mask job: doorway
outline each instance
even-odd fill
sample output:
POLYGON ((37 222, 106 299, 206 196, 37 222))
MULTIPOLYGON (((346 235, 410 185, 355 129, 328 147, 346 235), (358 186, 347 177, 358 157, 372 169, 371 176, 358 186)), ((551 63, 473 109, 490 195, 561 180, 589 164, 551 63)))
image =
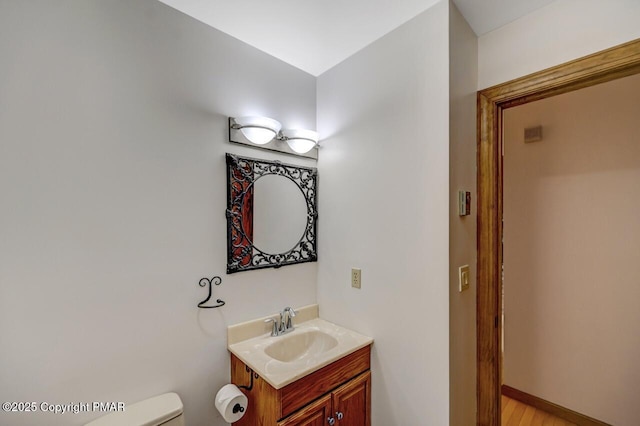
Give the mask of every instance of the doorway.
POLYGON ((504 109, 635 74, 640 73, 640 39, 586 57, 497 86, 478 92, 478 209, 477 320, 477 385, 478 405, 477 424, 484 426, 500 426, 501 398, 501 337, 503 324, 501 319, 502 233, 502 180, 503 176, 502 161, 502 113, 504 109))

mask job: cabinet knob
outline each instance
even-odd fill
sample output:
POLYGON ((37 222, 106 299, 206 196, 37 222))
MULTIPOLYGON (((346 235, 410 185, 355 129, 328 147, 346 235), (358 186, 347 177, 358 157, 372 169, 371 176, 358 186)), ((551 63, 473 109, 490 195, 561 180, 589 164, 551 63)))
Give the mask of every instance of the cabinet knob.
POLYGON ((335 419, 333 417, 329 417, 327 420, 329 425, 332 426, 336 425, 335 424, 335 419))
POLYGON ((342 420, 344 416, 342 412, 336 412, 336 416, 338 420, 342 420))

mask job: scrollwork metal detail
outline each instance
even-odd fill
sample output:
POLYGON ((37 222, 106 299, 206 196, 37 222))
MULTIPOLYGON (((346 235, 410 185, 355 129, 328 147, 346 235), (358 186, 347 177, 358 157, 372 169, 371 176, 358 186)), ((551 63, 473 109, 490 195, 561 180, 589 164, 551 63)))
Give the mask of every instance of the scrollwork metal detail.
POLYGON ((316 234, 318 213, 317 212, 317 186, 318 178, 317 169, 285 164, 278 161, 270 161, 248 158, 226 154, 227 170, 227 274, 241 271, 273 267, 278 268, 285 265, 317 261, 317 245, 316 234), (301 238, 290 250, 282 253, 267 253, 252 243, 253 197, 254 181, 265 175, 277 175, 291 180, 301 191, 305 199, 307 211, 305 229, 301 238))

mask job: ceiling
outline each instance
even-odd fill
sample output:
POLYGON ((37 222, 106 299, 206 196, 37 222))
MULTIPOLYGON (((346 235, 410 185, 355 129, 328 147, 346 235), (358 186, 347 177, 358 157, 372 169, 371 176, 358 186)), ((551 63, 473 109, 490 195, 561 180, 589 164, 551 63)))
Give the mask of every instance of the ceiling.
MULTIPOLYGON (((317 76, 432 6, 440 0, 232 0, 158 0, 163 3, 311 74, 317 76)), ((453 0, 477 35, 482 35, 548 4, 556 0, 453 0)))

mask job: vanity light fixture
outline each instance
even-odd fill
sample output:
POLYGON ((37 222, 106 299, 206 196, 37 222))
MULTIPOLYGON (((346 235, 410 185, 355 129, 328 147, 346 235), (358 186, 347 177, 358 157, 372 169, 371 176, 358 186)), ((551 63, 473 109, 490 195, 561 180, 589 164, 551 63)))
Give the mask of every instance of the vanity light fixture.
POLYGON ((252 116, 248 117, 229 118, 229 141, 235 143, 241 144, 257 148, 265 149, 302 157, 312 158, 317 160, 318 133, 312 130, 300 129, 285 129, 281 131, 281 124, 276 120, 266 117, 260 117, 252 116))
POLYGON ((281 131, 280 139, 286 141, 290 148, 297 153, 302 154, 307 153, 317 145, 318 141, 318 133, 312 130, 300 129, 285 129, 281 131))
POLYGON ((234 118, 234 123, 230 125, 235 129, 239 129, 248 140, 254 144, 263 145, 268 143, 278 135, 282 125, 276 120, 267 117, 251 116, 234 118))

